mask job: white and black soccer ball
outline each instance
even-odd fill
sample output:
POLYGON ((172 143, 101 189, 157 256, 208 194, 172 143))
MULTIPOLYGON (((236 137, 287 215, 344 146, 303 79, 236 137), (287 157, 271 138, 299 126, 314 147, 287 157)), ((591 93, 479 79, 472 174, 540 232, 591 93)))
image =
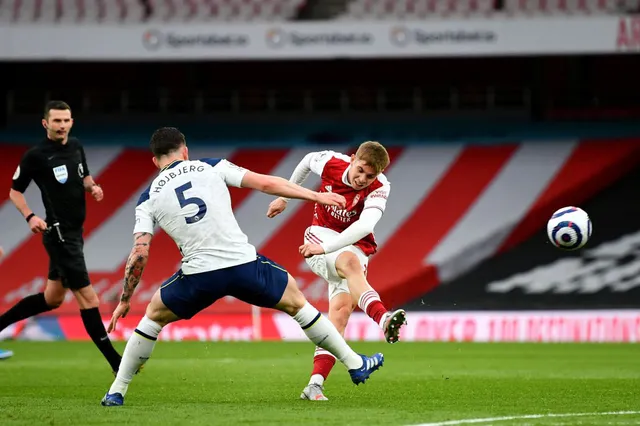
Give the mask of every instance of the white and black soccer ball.
POLYGON ((565 250, 576 250, 581 248, 587 243, 591 236, 592 232, 592 224, 587 212, 577 207, 569 206, 556 210, 547 222, 547 231, 548 237, 552 244, 558 248, 565 250))

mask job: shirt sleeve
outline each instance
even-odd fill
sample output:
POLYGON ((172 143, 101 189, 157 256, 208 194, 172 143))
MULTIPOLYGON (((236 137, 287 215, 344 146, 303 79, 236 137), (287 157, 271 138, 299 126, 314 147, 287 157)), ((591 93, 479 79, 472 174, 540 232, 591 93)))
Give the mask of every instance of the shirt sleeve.
MULTIPOLYGON (((319 152, 312 152, 306 155, 295 168, 289 180, 293 183, 300 185, 306 180, 310 172, 313 172, 321 176, 326 163, 333 157, 334 151, 321 151, 319 152)), ((290 200, 285 197, 280 197, 286 200, 290 200)))
POLYGON ((86 157, 84 149, 82 145, 79 145, 79 148, 81 156, 81 162, 83 169, 83 178, 90 176, 91 174, 89 170, 88 164, 86 160, 86 157))
POLYGON ((225 159, 221 159, 214 167, 215 171, 221 174, 225 182, 228 186, 241 187, 243 177, 248 171, 247 169, 243 168, 232 163, 225 159))
POLYGON ((145 233, 154 234, 154 230, 156 223, 149 198, 149 189, 141 195, 135 210, 135 223, 133 233, 145 233))
POLYGON ((289 180, 294 183, 299 185, 303 183, 311 171, 321 176, 324 168, 324 167, 329 160, 333 157, 334 153, 333 151, 321 151, 319 152, 312 152, 306 155, 295 168, 289 180))
POLYGON ((22 158, 18 167, 17 167, 13 176, 12 189, 19 192, 24 193, 35 176, 35 172, 37 167, 35 163, 36 159, 29 150, 22 158))
POLYGON ((382 211, 375 209, 369 209, 362 212, 359 219, 342 232, 331 239, 322 242, 321 245, 323 247, 325 254, 331 253, 351 245, 355 243, 374 231, 375 226, 382 217, 382 211))
POLYGON ((335 153, 334 151, 326 150, 325 151, 315 152, 309 154, 310 158, 310 170, 318 175, 322 175, 325 166, 329 160, 334 157, 335 153))
POLYGON ((387 183, 382 186, 369 194, 365 199, 364 206, 364 210, 373 208, 380 210, 383 214, 386 208, 387 200, 390 194, 390 184, 387 183))

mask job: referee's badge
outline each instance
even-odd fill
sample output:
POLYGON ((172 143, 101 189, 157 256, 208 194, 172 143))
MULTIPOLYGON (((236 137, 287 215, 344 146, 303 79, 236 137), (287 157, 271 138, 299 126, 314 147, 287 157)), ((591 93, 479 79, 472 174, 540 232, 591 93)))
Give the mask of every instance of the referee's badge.
POLYGON ((57 181, 63 184, 67 181, 68 177, 68 173, 66 165, 61 165, 63 166, 54 167, 53 169, 54 175, 57 181))
POLYGON ((13 180, 15 180, 19 178, 20 174, 20 166, 18 165, 13 176, 13 180))
POLYGON ((78 166, 78 174, 80 178, 84 178, 84 169, 82 163, 79 163, 78 166))

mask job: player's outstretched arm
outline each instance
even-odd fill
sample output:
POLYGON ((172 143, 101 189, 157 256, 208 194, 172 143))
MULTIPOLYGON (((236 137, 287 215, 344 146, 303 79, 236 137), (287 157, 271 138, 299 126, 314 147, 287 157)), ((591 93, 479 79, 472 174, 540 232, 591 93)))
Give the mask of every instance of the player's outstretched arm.
POLYGON ((153 236, 150 233, 142 232, 134 234, 134 244, 127 261, 125 269, 125 275, 123 283, 123 289, 119 304, 113 314, 108 330, 110 332, 115 329, 117 321, 120 317, 124 318, 127 314, 130 308, 130 301, 136 288, 141 280, 142 274, 148 262, 150 243, 153 236))
POLYGON ((300 185, 304 182, 312 170, 312 164, 315 160, 321 153, 315 152, 311 152, 304 157, 295 168, 289 180, 294 183, 300 185))
POLYGON ((255 173, 248 170, 243 176, 241 186, 257 190, 267 194, 316 202, 321 204, 333 206, 338 206, 342 208, 346 207, 346 201, 344 197, 338 194, 330 193, 321 193, 307 189, 280 177, 255 173))
MULTIPOLYGON (((299 163, 294 170, 289 180, 291 182, 300 185, 303 183, 311 172, 321 175, 325 164, 332 157, 333 153, 332 151, 322 151, 320 152, 312 152, 306 155, 299 163)), ((286 208, 288 200, 288 197, 280 197, 270 203, 267 214, 268 218, 272 218, 283 212, 286 208)))

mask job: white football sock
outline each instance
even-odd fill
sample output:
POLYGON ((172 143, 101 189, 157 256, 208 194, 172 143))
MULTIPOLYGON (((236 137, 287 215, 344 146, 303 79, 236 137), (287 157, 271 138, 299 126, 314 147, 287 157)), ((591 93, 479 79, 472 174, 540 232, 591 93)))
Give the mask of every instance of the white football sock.
POLYGON ((313 374, 315 375, 312 375, 308 384, 310 385, 315 384, 321 386, 322 386, 324 382, 324 378, 322 375, 318 374, 313 374))
POLYGON ((383 331, 384 329, 384 325, 386 321, 391 314, 391 312, 386 312, 381 318, 379 324, 378 324, 383 331))
POLYGON ((351 349, 335 327, 329 320, 319 313, 317 309, 307 302, 293 318, 301 327, 309 339, 318 346, 328 351, 344 364, 349 369, 357 369, 362 367, 363 363, 362 358, 351 349))
POLYGON ((153 350, 162 326, 144 316, 139 323, 134 332, 128 340, 117 375, 108 393, 110 394, 119 393, 124 396, 134 375, 139 369, 149 358, 153 350))

